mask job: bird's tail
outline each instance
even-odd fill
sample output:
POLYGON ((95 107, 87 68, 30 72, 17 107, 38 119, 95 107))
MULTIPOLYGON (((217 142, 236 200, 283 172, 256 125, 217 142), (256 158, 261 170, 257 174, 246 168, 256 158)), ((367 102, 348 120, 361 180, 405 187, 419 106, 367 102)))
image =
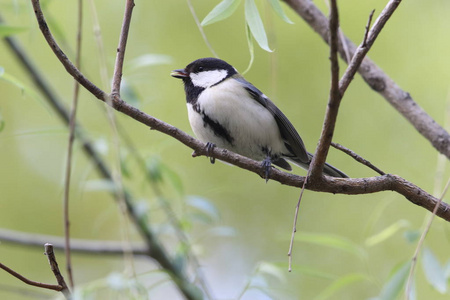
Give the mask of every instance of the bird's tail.
MULTIPOLYGON (((341 178, 349 178, 346 174, 341 171, 333 166, 327 163, 325 163, 323 171, 325 175, 341 178)), ((295 157, 289 157, 288 159, 292 161, 292 162, 305 169, 308 170, 313 156, 312 154, 308 152, 309 161, 306 163, 299 160, 295 157)))

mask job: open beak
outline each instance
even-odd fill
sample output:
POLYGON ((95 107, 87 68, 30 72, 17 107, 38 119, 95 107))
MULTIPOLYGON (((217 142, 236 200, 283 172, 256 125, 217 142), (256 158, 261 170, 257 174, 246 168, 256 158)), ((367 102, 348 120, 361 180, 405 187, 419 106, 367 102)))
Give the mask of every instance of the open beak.
POLYGON ((187 77, 189 76, 185 69, 176 69, 178 70, 173 70, 170 75, 173 77, 182 79, 187 77))

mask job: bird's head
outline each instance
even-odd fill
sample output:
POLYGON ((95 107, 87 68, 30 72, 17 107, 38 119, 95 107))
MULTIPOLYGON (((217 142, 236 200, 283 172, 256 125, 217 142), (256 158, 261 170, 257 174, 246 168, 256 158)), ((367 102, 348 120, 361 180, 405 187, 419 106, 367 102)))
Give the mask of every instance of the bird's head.
POLYGON ((178 78, 183 80, 185 84, 191 84, 195 87, 202 88, 204 89, 213 86, 234 75, 238 73, 236 69, 226 62, 222 60, 215 58, 202 58, 196 60, 192 62, 183 69, 172 70, 171 76, 178 78))

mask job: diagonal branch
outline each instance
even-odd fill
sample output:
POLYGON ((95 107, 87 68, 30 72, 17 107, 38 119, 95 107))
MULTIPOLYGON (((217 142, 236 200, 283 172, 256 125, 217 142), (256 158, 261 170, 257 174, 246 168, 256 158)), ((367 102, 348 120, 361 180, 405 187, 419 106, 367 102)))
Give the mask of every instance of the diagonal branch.
POLYGON ((27 278, 15 271, 5 265, 1 263, 0 264, 0 269, 2 269, 23 282, 29 285, 42 288, 49 289, 57 291, 62 291, 63 287, 59 285, 55 285, 42 283, 31 280, 27 278))
MULTIPOLYGON (((366 57, 361 64, 358 71, 369 86, 381 95, 402 115, 414 126, 416 130, 434 146, 436 150, 443 154, 450 159, 450 134, 432 119, 413 99, 408 92, 403 90, 386 74, 372 61, 366 57)), ((327 19, 314 3, 310 0, 283 0, 319 34, 324 41, 328 43, 328 23, 327 19)), ((356 47, 348 38, 344 37, 346 47, 339 48, 339 52, 343 60, 348 63, 344 49, 345 48, 353 55, 356 51, 356 47)))

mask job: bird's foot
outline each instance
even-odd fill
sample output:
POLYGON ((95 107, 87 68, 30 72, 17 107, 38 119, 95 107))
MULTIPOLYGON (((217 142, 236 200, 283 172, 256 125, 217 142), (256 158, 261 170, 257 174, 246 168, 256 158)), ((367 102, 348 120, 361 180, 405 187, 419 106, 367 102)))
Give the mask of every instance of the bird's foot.
POLYGON ((261 165, 264 170, 264 172, 266 183, 268 182, 270 175, 272 166, 271 159, 269 156, 263 160, 261 165))
POLYGON ((206 147, 207 155, 210 159, 211 164, 214 164, 215 162, 215 158, 211 156, 211 154, 213 150, 216 146, 214 143, 208 142, 207 141, 206 147))

